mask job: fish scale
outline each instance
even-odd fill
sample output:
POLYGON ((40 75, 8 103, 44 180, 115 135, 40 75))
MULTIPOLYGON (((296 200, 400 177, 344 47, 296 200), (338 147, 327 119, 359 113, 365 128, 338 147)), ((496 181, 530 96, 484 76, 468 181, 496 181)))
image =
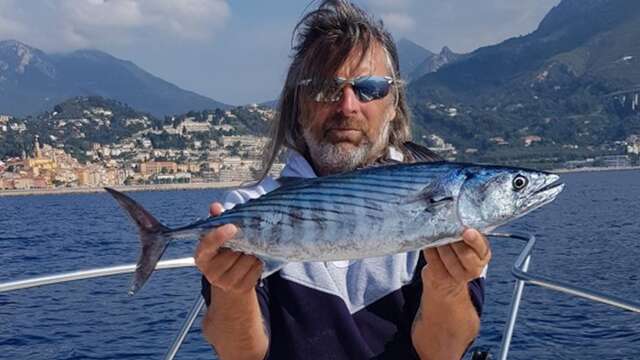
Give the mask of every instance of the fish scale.
POLYGON ((216 217, 210 217, 176 229, 170 229, 160 223, 131 198, 112 189, 107 189, 140 227, 142 250, 130 292, 136 292, 146 281, 170 240, 176 238, 198 238, 207 232, 224 224, 234 224, 239 230, 236 236, 224 244, 231 249, 255 255, 265 262, 265 274, 269 274, 287 262, 347 260, 387 255, 440 245, 459 240, 465 227, 473 227, 483 231, 488 231, 553 200, 563 188, 563 184, 554 184, 558 176, 544 172, 519 168, 456 163, 438 162, 384 165, 324 177, 307 179, 281 179, 282 186, 260 197, 238 205, 216 217))

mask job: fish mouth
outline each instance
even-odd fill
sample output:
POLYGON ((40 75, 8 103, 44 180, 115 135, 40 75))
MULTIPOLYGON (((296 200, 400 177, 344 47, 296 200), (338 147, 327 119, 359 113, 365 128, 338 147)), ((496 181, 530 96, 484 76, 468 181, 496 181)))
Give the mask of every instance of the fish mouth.
POLYGON ((528 212, 551 202, 563 191, 565 184, 557 181, 561 178, 553 174, 549 174, 545 179, 544 183, 540 188, 530 194, 524 206, 524 211, 528 212))
POLYGON ((554 195, 556 195, 563 190, 565 184, 560 182, 556 182, 561 178, 557 175, 550 174, 547 178, 544 185, 539 189, 534 192, 533 195, 540 194, 547 192, 553 193, 558 192, 554 195))

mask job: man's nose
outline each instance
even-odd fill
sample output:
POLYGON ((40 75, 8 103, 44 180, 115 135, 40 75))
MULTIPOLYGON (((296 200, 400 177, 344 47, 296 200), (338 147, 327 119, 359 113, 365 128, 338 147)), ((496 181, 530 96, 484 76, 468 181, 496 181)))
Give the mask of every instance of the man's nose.
POLYGON ((351 86, 348 85, 343 87, 342 92, 342 96, 339 102, 339 111, 346 115, 346 114, 350 114, 357 113, 359 110, 360 103, 357 95, 354 90, 351 86))

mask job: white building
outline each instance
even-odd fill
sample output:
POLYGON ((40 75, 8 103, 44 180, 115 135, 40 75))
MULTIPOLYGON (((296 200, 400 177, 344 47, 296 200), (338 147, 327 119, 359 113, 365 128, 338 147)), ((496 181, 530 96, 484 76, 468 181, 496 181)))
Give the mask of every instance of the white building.
POLYGON ((188 133, 205 132, 210 132, 210 124, 207 122, 197 122, 192 118, 186 118, 178 127, 181 133, 184 132, 188 133))
POLYGON ((640 155, 640 135, 632 135, 627 138, 626 143, 627 141, 627 153, 629 154, 633 154, 640 155))

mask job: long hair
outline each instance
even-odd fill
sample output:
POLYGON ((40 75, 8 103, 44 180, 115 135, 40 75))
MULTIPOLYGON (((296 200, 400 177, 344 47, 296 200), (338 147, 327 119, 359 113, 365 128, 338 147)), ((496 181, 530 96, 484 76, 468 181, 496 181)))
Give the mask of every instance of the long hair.
POLYGON ((358 49, 362 60, 373 46, 381 46, 387 56, 389 69, 396 80, 393 93, 395 97, 396 116, 390 124, 389 144, 401 148, 403 143, 410 139, 410 118, 404 86, 400 79, 399 61, 396 46, 390 33, 384 29, 382 21, 374 19, 363 10, 355 5, 343 0, 324 0, 317 9, 306 14, 298 23, 294 29, 292 39, 293 56, 277 106, 276 115, 271 127, 270 141, 265 148, 262 166, 262 178, 266 176, 279 154, 282 147, 290 148, 308 158, 308 150, 304 140, 300 121, 304 92, 314 90, 301 89, 300 84, 305 81, 319 88, 326 86, 328 81, 332 81, 336 73, 354 49, 358 49))

